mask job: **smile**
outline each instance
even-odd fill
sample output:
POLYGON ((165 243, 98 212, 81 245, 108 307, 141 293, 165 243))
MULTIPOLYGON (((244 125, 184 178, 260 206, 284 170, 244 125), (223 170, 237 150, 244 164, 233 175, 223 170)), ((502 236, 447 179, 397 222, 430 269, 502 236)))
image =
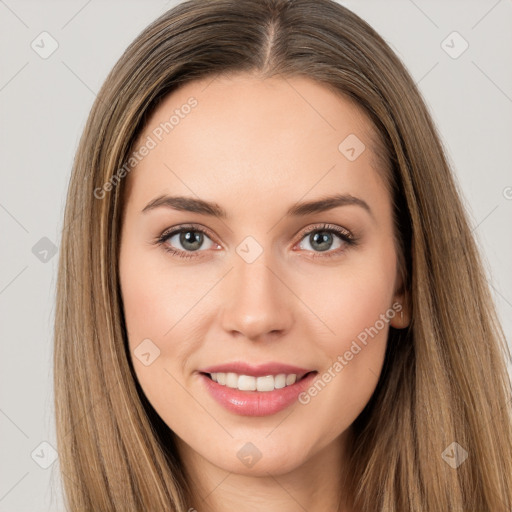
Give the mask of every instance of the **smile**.
POLYGON ((318 372, 288 365, 273 363, 256 366, 239 362, 235 363, 202 369, 199 374, 208 394, 218 403, 231 412, 245 416, 264 416, 274 414, 288 407, 297 401, 298 396, 303 390, 308 388, 318 372))
POLYGON ((228 373, 220 372, 209 374, 210 378, 218 384, 243 391, 254 391, 267 392, 293 385, 297 381, 304 377, 304 375, 288 374, 269 375, 257 377, 249 375, 238 374, 231 372, 228 373))

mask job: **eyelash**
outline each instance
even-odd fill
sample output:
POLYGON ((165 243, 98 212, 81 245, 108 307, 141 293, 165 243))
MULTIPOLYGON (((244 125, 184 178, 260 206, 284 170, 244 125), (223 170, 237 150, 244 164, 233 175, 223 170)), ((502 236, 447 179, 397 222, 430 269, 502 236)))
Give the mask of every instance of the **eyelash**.
MULTIPOLYGON (((183 232, 192 231, 198 232, 212 238, 209 232, 199 226, 193 225, 185 225, 168 231, 164 231, 161 235, 157 237, 154 243, 163 247, 164 250, 180 258, 187 259, 198 257, 195 253, 205 251, 185 251, 177 250, 171 247, 166 243, 168 239, 175 235, 183 232)), ((299 241, 299 243, 309 235, 316 232, 326 232, 335 234, 349 247, 357 245, 358 241, 349 231, 330 224, 321 224, 314 227, 303 233, 299 241)), ((337 256, 347 249, 342 248, 335 251, 317 252, 313 251, 312 260, 319 257, 326 258, 337 256)))

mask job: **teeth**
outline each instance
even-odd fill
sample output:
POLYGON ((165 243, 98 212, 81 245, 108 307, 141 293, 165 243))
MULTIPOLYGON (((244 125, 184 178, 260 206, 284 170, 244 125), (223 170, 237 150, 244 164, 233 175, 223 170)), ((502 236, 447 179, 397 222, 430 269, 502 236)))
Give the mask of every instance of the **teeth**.
POLYGON ((258 377, 237 374, 230 372, 228 373, 218 372, 210 374, 213 381, 225 386, 238 389, 244 391, 255 391, 255 390, 263 392, 272 391, 275 389, 280 389, 293 384, 297 381, 297 374, 287 374, 270 375, 258 377))
POLYGON ((238 375, 234 373, 226 373, 225 381, 225 385, 231 388, 237 388, 238 384, 238 375))

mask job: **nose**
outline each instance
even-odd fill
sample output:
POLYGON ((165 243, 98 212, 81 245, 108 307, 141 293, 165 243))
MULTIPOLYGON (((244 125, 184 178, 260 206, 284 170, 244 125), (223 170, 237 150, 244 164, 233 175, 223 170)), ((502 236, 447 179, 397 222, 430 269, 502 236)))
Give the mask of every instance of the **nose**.
POLYGON ((294 317, 294 309, 298 302, 285 280, 266 257, 265 252, 255 261, 249 264, 241 258, 234 263, 234 267, 227 277, 222 290, 223 297, 222 328, 231 335, 252 340, 274 339, 289 331, 293 323, 294 317))

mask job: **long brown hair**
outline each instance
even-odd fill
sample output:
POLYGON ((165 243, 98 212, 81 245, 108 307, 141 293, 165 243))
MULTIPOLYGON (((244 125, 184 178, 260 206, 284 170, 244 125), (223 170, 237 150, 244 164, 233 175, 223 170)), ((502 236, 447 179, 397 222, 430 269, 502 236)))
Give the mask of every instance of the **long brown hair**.
POLYGON ((395 227, 404 284, 412 311, 412 322, 407 330, 390 330, 383 371, 372 398, 354 423, 347 497, 355 509, 369 511, 510 511, 512 507, 512 478, 511 385, 504 359, 511 356, 494 310, 484 272, 461 200, 438 134, 418 89, 398 57, 369 25, 346 8, 330 0, 188 0, 162 15, 137 37, 111 71, 95 101, 77 151, 68 193, 60 255, 55 326, 54 379, 58 449, 66 500, 70 510, 185 511, 190 507, 189 487, 169 430, 145 398, 130 362, 119 284, 118 255, 124 180, 120 172, 148 116, 164 96, 190 80, 236 72, 256 73, 261 76, 307 76, 356 101, 373 120, 393 197, 395 227), (460 457, 458 445, 469 455, 456 469, 449 459, 460 457))

